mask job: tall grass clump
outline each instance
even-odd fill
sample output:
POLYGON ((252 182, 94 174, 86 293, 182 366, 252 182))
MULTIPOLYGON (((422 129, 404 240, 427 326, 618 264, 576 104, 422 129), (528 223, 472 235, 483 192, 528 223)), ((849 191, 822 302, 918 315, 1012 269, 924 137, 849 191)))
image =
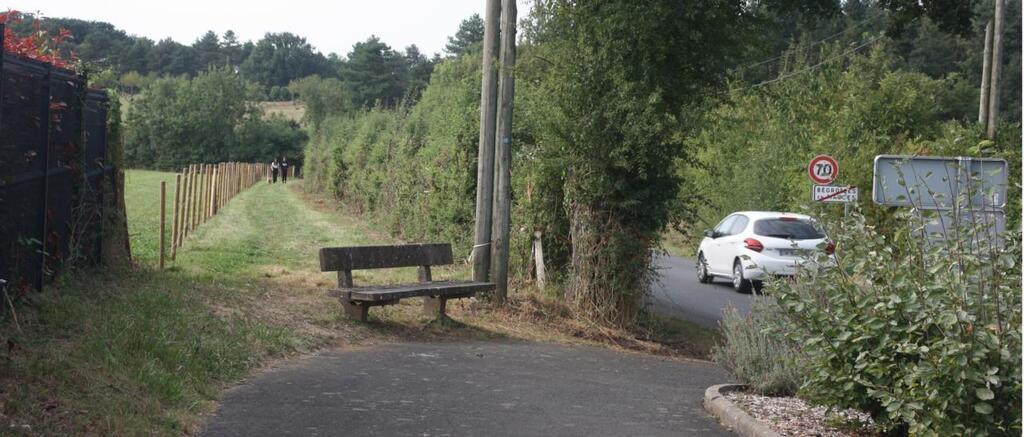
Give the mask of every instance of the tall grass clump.
POLYGON ((766 297, 755 300, 751 313, 747 315, 740 314, 735 308, 729 308, 724 311, 720 326, 723 342, 712 350, 712 359, 721 366, 736 380, 746 385, 754 392, 766 395, 789 396, 794 395, 803 383, 805 370, 802 365, 800 348, 777 329, 785 315, 773 298, 766 297))

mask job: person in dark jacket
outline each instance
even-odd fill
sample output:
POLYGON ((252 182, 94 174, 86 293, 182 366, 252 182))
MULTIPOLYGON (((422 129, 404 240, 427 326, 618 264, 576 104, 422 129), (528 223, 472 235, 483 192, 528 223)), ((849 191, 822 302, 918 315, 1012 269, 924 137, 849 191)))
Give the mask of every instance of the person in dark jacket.
POLYGON ((286 183, 287 182, 288 174, 288 165, 286 157, 282 157, 281 163, 280 163, 282 179, 282 183, 286 183))

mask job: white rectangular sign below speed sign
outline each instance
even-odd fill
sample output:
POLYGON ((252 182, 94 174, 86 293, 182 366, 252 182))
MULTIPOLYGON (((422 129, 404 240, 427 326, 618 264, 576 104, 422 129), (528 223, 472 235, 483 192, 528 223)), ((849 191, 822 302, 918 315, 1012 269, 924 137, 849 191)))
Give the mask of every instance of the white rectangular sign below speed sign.
POLYGON ((819 202, 853 203, 857 201, 858 197, 858 188, 850 186, 816 185, 812 187, 812 200, 819 202))

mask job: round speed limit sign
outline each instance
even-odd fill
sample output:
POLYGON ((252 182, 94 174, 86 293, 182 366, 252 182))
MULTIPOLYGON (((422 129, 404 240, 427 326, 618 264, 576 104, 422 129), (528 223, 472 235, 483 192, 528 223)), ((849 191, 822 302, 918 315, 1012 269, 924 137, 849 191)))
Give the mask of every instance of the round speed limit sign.
POLYGON ((812 182, 818 185, 826 185, 830 184, 836 180, 839 171, 839 167, 836 160, 827 155, 818 155, 811 160, 808 166, 808 174, 812 182))

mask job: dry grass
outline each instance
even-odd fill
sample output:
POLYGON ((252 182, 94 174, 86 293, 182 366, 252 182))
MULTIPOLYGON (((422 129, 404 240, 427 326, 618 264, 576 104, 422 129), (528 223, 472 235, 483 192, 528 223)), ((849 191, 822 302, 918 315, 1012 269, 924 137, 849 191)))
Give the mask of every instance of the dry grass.
POLYGON ((674 229, 668 229, 662 235, 662 248, 669 254, 673 256, 691 259, 695 258, 697 250, 699 244, 699 240, 694 240, 674 229))
MULTIPOLYGON (((712 346, 718 341, 717 333, 689 323, 646 316, 636 330, 617 329, 589 322, 577 316, 559 299, 552 297, 561 294, 559 290, 538 290, 532 283, 512 284, 509 300, 504 306, 498 306, 485 297, 449 301, 448 315, 459 322, 452 324, 434 323, 421 315, 419 301, 407 299, 398 305, 371 309, 371 317, 378 326, 414 335, 421 339, 436 339, 486 336, 571 344, 585 344, 676 357, 707 359, 712 346)), ((297 196, 312 209, 340 217, 352 222, 363 224, 338 202, 295 189, 297 196)), ((472 275, 467 263, 438 269, 437 278, 466 279, 472 275)), ((406 277, 398 278, 392 275, 380 277, 360 276, 360 272, 355 272, 355 281, 367 280, 373 283, 414 280, 414 269, 405 269, 406 277)), ((311 281, 307 275, 306 283, 324 288, 331 287, 334 279, 330 276, 311 281)), ((377 240, 386 241, 387 237, 367 229, 377 240)), ((294 279, 285 283, 295 283, 294 279)))
POLYGON ((279 114, 290 120, 300 122, 305 114, 305 108, 303 104, 297 101, 284 101, 280 102, 267 101, 258 103, 264 111, 266 115, 279 114))

